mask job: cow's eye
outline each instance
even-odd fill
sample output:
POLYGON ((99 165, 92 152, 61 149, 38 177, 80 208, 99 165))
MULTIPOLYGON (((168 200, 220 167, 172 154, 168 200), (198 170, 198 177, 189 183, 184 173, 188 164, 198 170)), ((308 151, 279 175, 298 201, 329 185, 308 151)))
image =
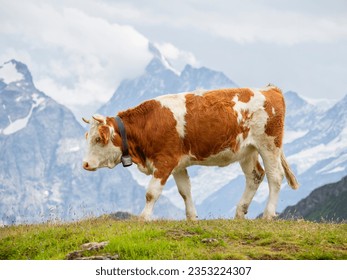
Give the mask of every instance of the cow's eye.
POLYGON ((101 142, 101 138, 100 137, 96 137, 95 141, 96 143, 100 143, 101 142))

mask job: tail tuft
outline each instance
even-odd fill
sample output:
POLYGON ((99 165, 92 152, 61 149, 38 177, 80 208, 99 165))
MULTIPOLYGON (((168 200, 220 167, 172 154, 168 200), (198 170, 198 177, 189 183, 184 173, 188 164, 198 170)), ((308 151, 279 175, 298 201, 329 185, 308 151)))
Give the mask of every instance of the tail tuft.
POLYGON ((285 176, 287 180, 289 186, 294 190, 299 188, 299 185, 296 178, 291 169, 287 161, 283 152, 282 150, 281 157, 281 163, 284 170, 285 176))

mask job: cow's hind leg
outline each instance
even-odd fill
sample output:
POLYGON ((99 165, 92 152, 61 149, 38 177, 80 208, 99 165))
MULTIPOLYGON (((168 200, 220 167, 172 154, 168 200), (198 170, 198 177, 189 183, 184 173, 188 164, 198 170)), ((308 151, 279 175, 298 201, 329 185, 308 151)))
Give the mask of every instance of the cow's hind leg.
POLYGON ((192 199, 191 190, 191 186, 189 177, 186 169, 181 169, 183 170, 176 171, 173 175, 178 188, 179 192, 183 199, 185 203, 186 211, 186 216, 187 220, 196 220, 197 218, 197 213, 192 199))
POLYGON ((147 189, 146 196, 146 203, 144 208, 142 212, 139 217, 141 220, 145 220, 146 221, 150 220, 155 202, 157 201, 162 192, 164 186, 161 182, 161 179, 156 178, 153 176, 151 180, 147 189))
POLYGON ((246 157, 242 160, 240 162, 241 167, 245 175, 246 183, 245 190, 237 207, 235 217, 241 219, 247 214, 249 206, 258 188, 264 177, 265 173, 258 160, 258 153, 255 149, 250 155, 246 157))
POLYGON ((276 210, 279 194, 284 176, 284 172, 281 164, 280 153, 281 152, 279 148, 273 147, 273 149, 269 150, 266 149, 260 152, 263 160, 266 174, 269 186, 269 198, 265 209, 263 215, 263 219, 271 219, 276 216, 276 210))

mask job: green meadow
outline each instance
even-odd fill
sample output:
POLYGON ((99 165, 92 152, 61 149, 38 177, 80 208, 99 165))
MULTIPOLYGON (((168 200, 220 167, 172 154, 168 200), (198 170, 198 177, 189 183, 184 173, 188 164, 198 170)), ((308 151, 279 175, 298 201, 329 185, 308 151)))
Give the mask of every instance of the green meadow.
POLYGON ((108 245, 97 251, 89 251, 82 253, 87 256, 93 255, 117 255, 119 260, 138 260, 149 259, 153 260, 210 259, 239 259, 243 260, 294 259, 308 259, 312 260, 323 259, 347 259, 347 224, 319 223, 304 221, 287 221, 283 220, 267 221, 258 219, 254 220, 202 220, 194 222, 161 220, 149 222, 141 222, 134 219, 120 221, 106 217, 102 217, 67 223, 47 223, 43 224, 10 226, 0 228, 0 259, 11 259, 24 260, 28 259, 45 260, 57 260, 66 259, 69 253, 80 249, 81 245, 90 242, 96 242, 109 241, 108 245))

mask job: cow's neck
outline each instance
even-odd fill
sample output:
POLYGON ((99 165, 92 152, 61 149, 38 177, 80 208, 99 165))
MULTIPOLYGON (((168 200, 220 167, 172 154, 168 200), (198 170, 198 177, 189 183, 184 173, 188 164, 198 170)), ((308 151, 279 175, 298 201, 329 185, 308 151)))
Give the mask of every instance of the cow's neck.
POLYGON ((137 117, 131 114, 130 110, 117 114, 122 120, 124 124, 126 130, 129 149, 129 153, 132 158, 132 161, 136 164, 140 164, 144 166, 146 165, 146 159, 143 132, 140 128, 145 126, 142 123, 145 118, 140 116, 137 117))

